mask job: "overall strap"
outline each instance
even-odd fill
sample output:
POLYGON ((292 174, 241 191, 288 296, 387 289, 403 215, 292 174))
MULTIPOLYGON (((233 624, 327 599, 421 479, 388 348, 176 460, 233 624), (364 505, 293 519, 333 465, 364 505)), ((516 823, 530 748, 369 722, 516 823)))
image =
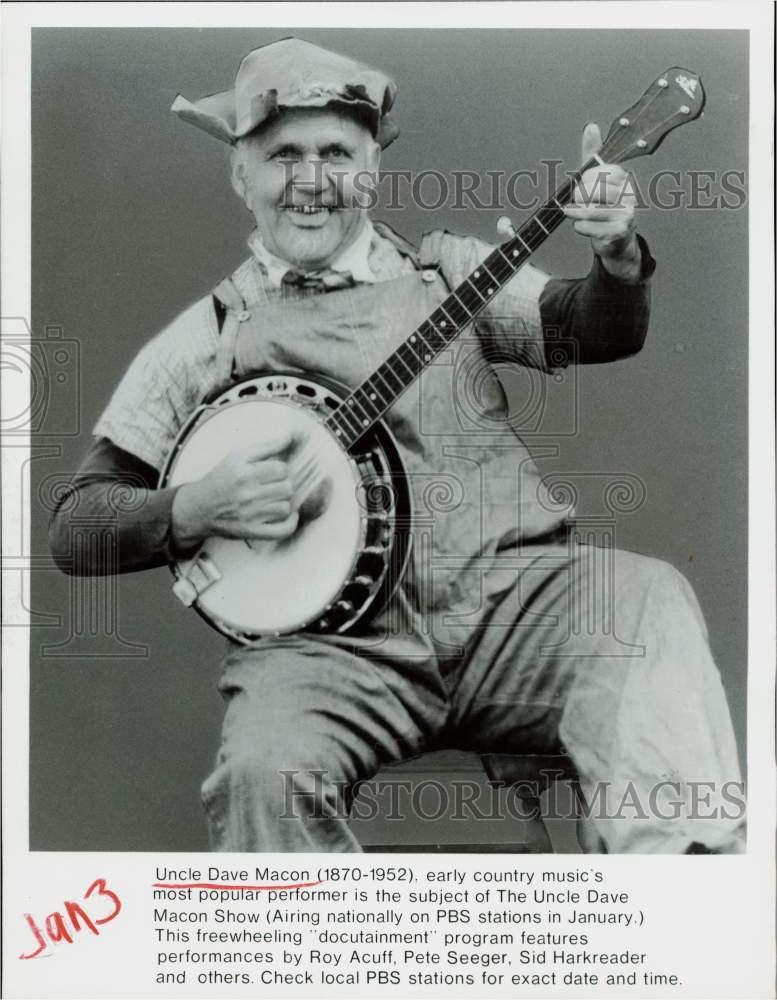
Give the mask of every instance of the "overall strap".
POLYGON ((421 268, 418 257, 418 251, 416 247, 393 229, 385 222, 374 220, 373 226, 378 235, 387 240, 405 257, 409 259, 414 265, 417 270, 421 268))
POLYGON ((217 351, 217 363, 220 381, 223 380, 225 384, 234 381, 237 376, 235 368, 235 346, 240 325, 249 315, 245 302, 231 279, 227 277, 220 282, 213 292, 214 307, 219 333, 219 345, 217 351))
POLYGON ((439 261, 421 261, 418 248, 383 221, 373 220, 373 226, 378 234, 389 241, 402 255, 410 260, 418 271, 434 271, 441 273, 439 261))

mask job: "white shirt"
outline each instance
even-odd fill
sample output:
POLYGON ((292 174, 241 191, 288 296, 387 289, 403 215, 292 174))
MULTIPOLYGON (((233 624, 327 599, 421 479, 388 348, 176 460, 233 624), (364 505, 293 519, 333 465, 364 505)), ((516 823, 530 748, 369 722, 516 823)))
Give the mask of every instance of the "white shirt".
MULTIPOLYGON (((350 273, 355 281, 361 283, 375 283, 377 280, 369 264, 369 255, 374 233, 372 222, 365 216, 361 231, 355 240, 347 247, 328 265, 327 270, 350 273)), ((253 254, 266 271, 269 283, 273 287, 280 287, 283 277, 290 270, 300 270, 272 253, 264 246, 258 229, 251 233, 248 244, 253 254)))

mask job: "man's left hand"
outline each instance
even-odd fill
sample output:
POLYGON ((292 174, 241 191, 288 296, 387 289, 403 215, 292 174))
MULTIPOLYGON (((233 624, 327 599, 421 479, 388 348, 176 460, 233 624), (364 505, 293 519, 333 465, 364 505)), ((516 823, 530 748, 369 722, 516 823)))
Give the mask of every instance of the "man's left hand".
MULTIPOLYGON (((635 215, 636 197, 629 182, 629 175, 620 165, 598 164, 584 172, 575 190, 574 206, 564 207, 564 213, 573 220, 576 233, 590 237, 593 250, 609 273, 626 283, 636 283, 641 277, 641 254, 636 235, 635 215)), ((584 128, 582 143, 582 163, 587 162, 602 146, 602 136, 598 125, 591 123, 584 128)))

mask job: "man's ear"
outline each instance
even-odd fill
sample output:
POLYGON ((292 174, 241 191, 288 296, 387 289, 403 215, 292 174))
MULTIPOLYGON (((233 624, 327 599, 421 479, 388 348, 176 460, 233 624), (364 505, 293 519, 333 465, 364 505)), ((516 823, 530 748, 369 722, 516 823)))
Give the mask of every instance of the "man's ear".
POLYGON ((375 208, 377 201, 377 196, 379 180, 380 160, 382 151, 379 143, 373 140, 366 154, 366 169, 362 177, 362 192, 368 195, 368 203, 362 203, 362 207, 367 208, 375 208))
POLYGON ((369 170, 377 175, 379 171, 381 155, 382 151, 380 145, 377 141, 373 140, 368 155, 369 170))
POLYGON ((236 145, 230 149, 230 178, 233 189, 237 195, 251 211, 249 194, 246 179, 246 172, 244 158, 244 151, 236 145))

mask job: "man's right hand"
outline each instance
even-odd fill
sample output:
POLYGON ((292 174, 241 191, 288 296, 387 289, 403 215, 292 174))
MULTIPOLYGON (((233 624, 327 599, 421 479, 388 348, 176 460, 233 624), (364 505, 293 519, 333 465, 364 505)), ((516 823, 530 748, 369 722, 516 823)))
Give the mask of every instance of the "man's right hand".
POLYGON ((200 480, 180 486, 175 497, 172 510, 173 539, 176 547, 184 550, 194 546, 211 536, 251 540, 280 540, 290 537, 297 528, 298 514, 293 504, 294 491, 288 462, 278 457, 289 450, 294 443, 293 435, 287 434, 267 442, 233 451, 200 480))

